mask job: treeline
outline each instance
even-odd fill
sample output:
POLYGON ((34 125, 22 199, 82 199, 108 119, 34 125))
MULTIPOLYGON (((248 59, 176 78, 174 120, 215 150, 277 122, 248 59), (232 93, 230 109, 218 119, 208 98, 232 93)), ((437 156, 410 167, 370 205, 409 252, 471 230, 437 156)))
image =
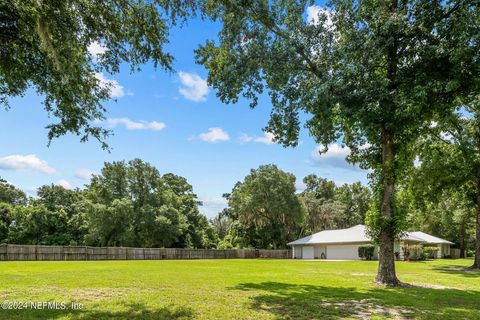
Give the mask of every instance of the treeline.
POLYGON ((106 163, 100 174, 93 177, 85 189, 68 190, 60 186, 46 185, 38 189, 36 198, 27 198, 24 193, 5 181, 0 181, 0 242, 23 244, 68 245, 155 247, 210 248, 216 246, 215 232, 204 215, 200 214, 198 209, 199 201, 185 178, 172 174, 161 175, 156 168, 138 159, 127 162, 106 163))
POLYGON ((251 171, 242 182, 237 182, 230 194, 225 194, 229 206, 210 221, 198 211, 201 203, 185 178, 170 173, 161 175, 158 169, 138 159, 127 162, 123 161, 105 164, 100 174, 94 176, 84 189, 69 190, 57 185, 44 185, 38 189, 36 198, 27 197, 25 193, 4 180, 0 180, 0 243, 27 244, 154 247, 200 248, 285 248, 287 243, 301 236, 327 229, 348 227, 363 222, 371 199, 370 190, 359 183, 337 187, 334 182, 312 175, 303 178, 304 190, 299 193, 296 189, 295 176, 279 169, 274 165, 265 165, 251 171))
MULTIPOLYGON (((347 228, 359 224, 364 224, 368 213, 375 204, 374 195, 370 189, 359 182, 350 184, 337 185, 332 181, 312 175, 304 177, 302 190, 298 192, 295 175, 283 171, 274 165, 264 165, 252 170, 243 180, 235 184, 231 192, 224 195, 228 202, 227 207, 210 221, 199 211, 201 203, 185 178, 169 173, 161 175, 158 169, 138 159, 127 162, 122 161, 105 164, 100 174, 94 176, 84 189, 69 190, 57 185, 46 185, 39 188, 35 198, 27 197, 25 193, 4 180, 0 180, 0 243, 27 244, 195 248, 259 248, 270 249, 285 248, 288 242, 325 229, 347 228)), ((404 230, 421 230, 454 242, 461 250, 462 255, 473 252, 475 241, 475 210, 462 190, 444 189, 432 193, 432 186, 422 173, 423 168, 415 168, 396 193, 396 210, 406 216, 404 230)))

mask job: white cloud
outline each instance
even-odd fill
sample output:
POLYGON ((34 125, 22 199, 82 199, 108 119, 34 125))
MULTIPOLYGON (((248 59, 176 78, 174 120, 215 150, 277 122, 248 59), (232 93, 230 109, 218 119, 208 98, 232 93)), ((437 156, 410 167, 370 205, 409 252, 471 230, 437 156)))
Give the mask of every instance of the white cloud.
POLYGON ((154 121, 149 122, 144 120, 134 121, 128 118, 125 117, 121 118, 109 118, 105 121, 109 127, 115 127, 119 125, 123 125, 128 130, 148 130, 159 131, 165 128, 166 124, 162 122, 154 121))
POLYGON ((228 133, 221 128, 217 127, 212 127, 214 128, 209 128, 207 132, 199 134, 198 137, 200 140, 208 142, 213 143, 221 141, 226 141, 230 140, 230 137, 228 133))
POLYGON ((274 143, 273 138, 274 140, 274 136, 273 133, 267 132, 265 132, 263 136, 259 137, 250 136, 250 135, 243 133, 240 135, 238 139, 242 142, 244 143, 253 142, 251 141, 265 144, 272 144, 274 143))
POLYGON ((58 180, 55 184, 55 185, 60 186, 66 189, 72 189, 72 186, 68 181, 64 179, 62 179, 58 180))
POLYGON ((89 181, 90 180, 92 176, 96 174, 97 173, 89 169, 83 168, 79 169, 75 172, 75 177, 79 178, 80 179, 89 181))
POLYGON ((50 175, 55 174, 56 170, 48 165, 48 163, 44 160, 39 159, 34 153, 29 155, 12 155, 0 158, 0 169, 17 171, 24 170, 30 170, 39 172, 50 175))
POLYGON ((413 163, 414 167, 417 168, 421 167, 422 163, 422 162, 419 157, 420 156, 416 156, 413 163))
MULTIPOLYGON (((117 82, 116 80, 112 79, 107 79, 103 73, 101 72, 97 72, 96 74, 95 72, 95 76, 99 81, 101 86, 105 88, 109 88, 110 92, 110 96, 113 98, 119 98, 125 96, 125 94, 124 87, 117 82)), ((130 91, 129 90, 128 95, 132 95, 134 94, 130 91)))
POLYGON ((265 144, 272 144, 274 143, 273 138, 274 140, 274 136, 273 134, 269 132, 265 132, 263 137, 258 137, 253 140, 256 142, 257 142, 265 144))
POLYGON ((105 53, 108 49, 102 44, 96 41, 94 41, 89 45, 87 49, 90 54, 95 58, 99 55, 101 55, 105 53))
POLYGON ((325 21, 325 27, 330 27, 332 26, 331 13, 327 10, 321 7, 316 5, 312 5, 307 8, 307 22, 312 24, 316 26, 319 22, 320 15, 325 14, 327 17, 325 21))
POLYGON ((203 204, 204 205, 200 207, 200 211, 206 215, 207 217, 211 218, 218 214, 220 212, 225 208, 226 208, 228 204, 226 199, 222 197, 217 198, 211 197, 200 197, 200 199, 199 199, 203 204))
POLYGON ((328 152, 320 154, 319 152, 323 149, 322 145, 316 148, 312 151, 312 157, 316 165, 334 167, 353 170, 358 170, 358 167, 352 164, 348 163, 345 159, 350 153, 350 149, 334 143, 328 146, 328 152))
POLYGON ((178 90, 181 95, 187 99, 192 101, 199 102, 206 101, 209 90, 208 85, 206 80, 201 78, 197 73, 191 73, 180 71, 178 75, 182 86, 178 90))
POLYGON ((243 133, 239 136, 238 140, 244 143, 247 143, 253 141, 254 137, 248 135, 248 134, 243 133))
POLYGON ((453 135, 447 132, 440 132, 440 136, 443 140, 451 142, 453 141, 454 137, 453 135))
POLYGON ((295 183, 295 187, 297 192, 301 192, 305 190, 306 189, 306 185, 303 181, 303 179, 299 179, 297 178, 295 183))

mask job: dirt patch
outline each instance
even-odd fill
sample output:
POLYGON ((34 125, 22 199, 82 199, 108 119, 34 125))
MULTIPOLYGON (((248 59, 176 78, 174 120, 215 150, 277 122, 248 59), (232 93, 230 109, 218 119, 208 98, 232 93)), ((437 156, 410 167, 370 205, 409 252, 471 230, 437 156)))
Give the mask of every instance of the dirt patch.
POLYGON ((398 286, 390 286, 380 283, 374 281, 373 283, 377 286, 385 288, 420 288, 425 289, 423 288, 432 289, 440 289, 438 290, 446 289, 450 289, 463 290, 458 288, 437 284, 425 283, 405 283, 401 282, 398 286))
POLYGON ((370 319, 374 316, 378 316, 386 318, 398 320, 411 319, 418 310, 408 309, 403 308, 401 309, 392 307, 388 307, 380 304, 374 299, 364 299, 362 300, 348 300, 340 302, 326 302, 322 303, 322 305, 335 308, 348 313, 352 315, 352 317, 360 319, 370 319))
POLYGON ((413 283, 411 284, 406 286, 406 287, 419 288, 438 289, 453 289, 462 290, 454 287, 453 287, 436 284, 426 283, 413 283))

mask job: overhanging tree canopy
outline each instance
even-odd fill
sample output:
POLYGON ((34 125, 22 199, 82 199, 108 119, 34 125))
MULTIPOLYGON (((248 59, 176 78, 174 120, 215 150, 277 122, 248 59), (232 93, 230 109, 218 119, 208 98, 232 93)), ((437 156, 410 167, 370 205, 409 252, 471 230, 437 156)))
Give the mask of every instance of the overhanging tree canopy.
POLYGON ((103 148, 107 146, 104 141, 108 131, 95 125, 94 121, 103 119, 104 108, 101 103, 111 96, 109 82, 101 81, 98 76, 98 72, 118 73, 122 62, 130 64, 132 71, 137 70, 141 64, 152 61, 155 66, 170 70, 173 56, 162 48, 168 41, 169 27, 190 14, 195 2, 191 0, 184 1, 162 0, 144 0, 140 1, 124 0, 47 1, 43 0, 14 0, 0 2, 0 107, 9 107, 9 97, 23 96, 30 87, 45 98, 44 103, 45 110, 58 121, 47 126, 49 140, 70 132, 81 136, 81 140, 85 141, 91 136, 101 141, 103 148), (106 51, 97 58, 89 54, 87 48, 93 44, 101 47, 106 51))

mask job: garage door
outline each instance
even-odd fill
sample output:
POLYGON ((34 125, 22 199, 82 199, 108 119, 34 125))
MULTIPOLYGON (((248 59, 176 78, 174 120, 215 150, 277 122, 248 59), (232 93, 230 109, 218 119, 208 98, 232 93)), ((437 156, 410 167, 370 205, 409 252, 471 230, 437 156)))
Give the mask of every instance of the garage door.
POLYGON ((358 249, 359 245, 329 245, 331 246, 327 246, 327 259, 336 260, 358 260, 360 259, 358 255, 358 249))
POLYGON ((314 259, 314 247, 312 246, 304 246, 302 249, 303 252, 302 257, 304 259, 314 259))

